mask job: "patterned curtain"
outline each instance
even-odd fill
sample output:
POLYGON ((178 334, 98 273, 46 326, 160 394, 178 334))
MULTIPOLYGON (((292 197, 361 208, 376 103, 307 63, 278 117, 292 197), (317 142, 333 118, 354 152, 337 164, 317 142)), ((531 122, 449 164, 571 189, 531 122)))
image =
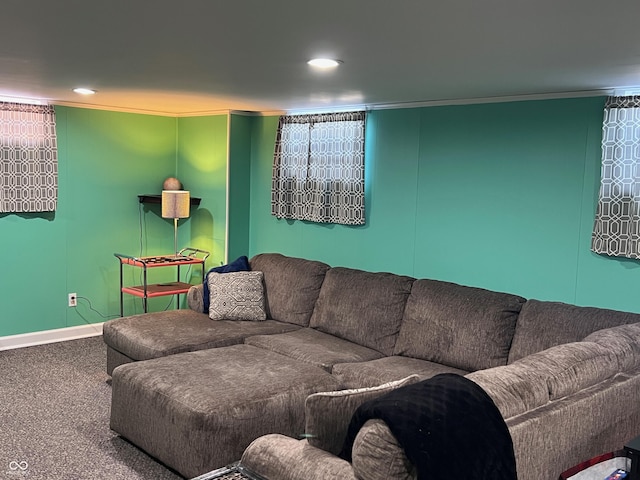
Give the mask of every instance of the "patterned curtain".
POLYGON ((278 218, 296 219, 316 222, 360 225, 365 223, 364 194, 364 150, 365 112, 351 112, 347 113, 284 116, 280 117, 275 148, 272 187, 271 213, 278 218))
POLYGON ((605 105, 603 128, 601 183, 599 199, 592 237, 592 250, 597 253, 640 259, 640 96, 627 96, 625 97, 609 97, 605 105))
POLYGON ((53 106, 0 102, 0 213, 25 212, 40 212, 55 211, 57 204, 57 152, 54 110, 53 106))

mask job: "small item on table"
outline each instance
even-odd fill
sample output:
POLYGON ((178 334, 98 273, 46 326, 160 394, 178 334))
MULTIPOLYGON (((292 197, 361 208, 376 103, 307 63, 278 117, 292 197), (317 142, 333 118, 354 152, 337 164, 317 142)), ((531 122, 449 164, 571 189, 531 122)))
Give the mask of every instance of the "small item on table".
POLYGON ((621 480, 627 478, 628 475, 626 471, 621 469, 616 469, 616 470, 606 477, 604 480, 621 480))

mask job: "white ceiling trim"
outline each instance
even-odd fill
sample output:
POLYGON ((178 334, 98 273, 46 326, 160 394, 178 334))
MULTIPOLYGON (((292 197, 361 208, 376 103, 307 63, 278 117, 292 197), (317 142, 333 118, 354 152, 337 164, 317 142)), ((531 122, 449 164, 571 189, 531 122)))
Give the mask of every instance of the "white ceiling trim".
POLYGON ((215 110, 178 113, 130 108, 116 107, 85 103, 56 101, 49 104, 78 108, 93 109, 129 113, 163 116, 179 118, 190 117, 224 115, 231 114, 249 116, 271 116, 327 113, 366 110, 375 110, 398 109, 479 104, 527 101, 606 96, 617 94, 618 89, 601 89, 594 90, 508 96, 428 101, 379 104, 342 106, 332 109, 309 109, 258 111, 224 110, 215 110))

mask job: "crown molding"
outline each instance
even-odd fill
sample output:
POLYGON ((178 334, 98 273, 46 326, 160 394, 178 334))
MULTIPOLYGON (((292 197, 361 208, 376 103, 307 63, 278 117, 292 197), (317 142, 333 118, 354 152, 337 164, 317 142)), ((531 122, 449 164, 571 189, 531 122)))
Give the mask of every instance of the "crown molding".
POLYGON ((598 90, 575 91, 548 93, 525 94, 508 96, 485 97, 464 99, 450 99, 416 102, 394 103, 371 105, 366 108, 369 110, 376 110, 443 106, 466 105, 492 103, 500 103, 524 101, 577 98, 603 96, 613 95, 614 89, 600 89, 598 90))
POLYGON ((59 101, 52 100, 48 103, 52 105, 86 109, 116 112, 141 114, 159 116, 176 117, 180 115, 173 112, 160 111, 125 107, 122 107, 78 102, 59 101))
POLYGON ((59 101, 49 101, 49 105, 56 105, 68 107, 119 112, 171 117, 175 118, 223 115, 233 114, 247 116, 273 116, 286 114, 286 110, 251 111, 228 109, 223 109, 183 112, 171 112, 152 110, 123 107, 115 107, 103 105, 77 102, 59 101))
POLYGON ((250 111, 229 109, 208 110, 185 112, 171 112, 91 104, 77 102, 55 101, 49 101, 48 104, 80 108, 171 117, 177 118, 220 115, 265 116, 273 116, 318 113, 330 113, 361 110, 374 110, 399 109, 461 105, 526 101, 590 97, 615 95, 616 88, 593 90, 527 94, 476 98, 432 100, 422 101, 390 103, 346 105, 338 106, 331 108, 326 107, 318 108, 250 111))

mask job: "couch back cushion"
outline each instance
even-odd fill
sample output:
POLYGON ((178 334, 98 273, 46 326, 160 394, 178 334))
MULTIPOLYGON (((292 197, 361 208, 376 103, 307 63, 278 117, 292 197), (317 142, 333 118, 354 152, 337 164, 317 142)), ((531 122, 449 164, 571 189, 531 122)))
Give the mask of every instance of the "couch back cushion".
POLYGON ((399 331, 406 302, 411 290, 414 278, 387 273, 374 273, 339 267, 328 270, 311 319, 310 327, 375 350, 387 356, 392 354, 399 331))
POLYGON ((558 345, 528 356, 509 365, 474 372, 465 376, 479 385, 489 394, 505 419, 528 412, 547 403, 576 393, 613 377, 620 371, 618 358, 614 349, 591 342, 584 341, 558 345))
POLYGON ((426 360, 470 371, 494 367, 506 364, 517 318, 525 299, 519 296, 433 280, 418 280, 413 283, 411 294, 407 302, 401 329, 393 354, 426 360))
POLYGON ((511 363, 521 358, 557 345, 580 341, 595 331, 616 326, 640 322, 640 314, 590 307, 583 307, 557 302, 551 302, 535 300, 528 300, 523 307, 518 319, 515 333, 508 360, 511 363))
POLYGON ((592 342, 598 344, 607 348, 614 353, 618 360, 619 370, 625 372, 633 372, 640 367, 640 322, 633 324, 628 324, 601 330, 595 332, 586 337, 582 342, 592 342))
POLYGON ((529 369, 544 377, 546 381, 551 401, 570 395, 611 378, 619 372, 618 360, 615 354, 610 348, 591 342, 574 342, 555 346, 528 356, 514 363, 509 367, 518 365, 529 369))
POLYGON ((325 276, 329 266, 321 262, 285 256, 280 254, 272 253, 255 255, 250 261, 251 271, 263 271, 264 285, 265 307, 268 318, 307 327, 309 322, 325 276))

